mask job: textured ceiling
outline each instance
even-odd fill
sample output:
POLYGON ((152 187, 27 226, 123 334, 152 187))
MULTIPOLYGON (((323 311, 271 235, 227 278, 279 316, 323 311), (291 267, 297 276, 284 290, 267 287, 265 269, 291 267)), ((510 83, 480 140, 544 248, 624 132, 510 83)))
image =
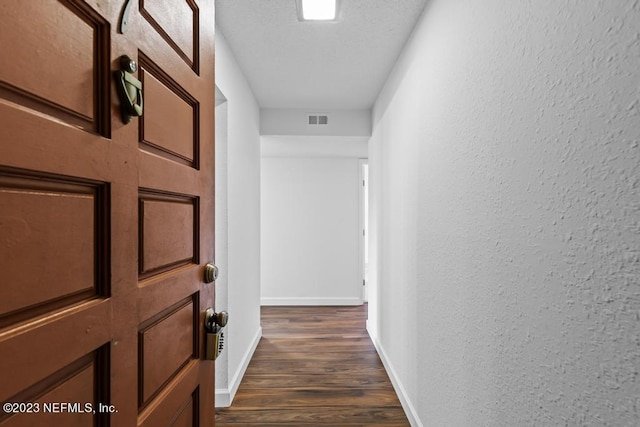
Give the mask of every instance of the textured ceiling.
POLYGON ((426 0, 342 0, 337 22, 299 22, 295 0, 216 0, 216 22, 245 74, 260 106, 264 108, 362 109, 370 108, 424 7, 426 0))

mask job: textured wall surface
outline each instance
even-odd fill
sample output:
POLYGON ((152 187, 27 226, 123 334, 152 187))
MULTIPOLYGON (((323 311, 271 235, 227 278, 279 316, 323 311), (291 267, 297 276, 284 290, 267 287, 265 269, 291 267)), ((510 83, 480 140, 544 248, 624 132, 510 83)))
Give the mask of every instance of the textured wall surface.
MULTIPOLYGON (((215 264, 220 268, 220 274, 216 280, 215 311, 217 312, 228 309, 229 302, 228 295, 228 185, 227 177, 228 149, 228 131, 227 127, 228 117, 228 105, 223 96, 216 93, 215 128, 215 257, 215 264)), ((228 352, 222 352, 216 362, 216 373, 215 377, 216 389, 227 389, 229 384, 228 359, 228 352)), ((216 406, 222 405, 221 399, 217 399, 216 406)))
POLYGON ((599 1, 545 0, 530 2, 499 0, 431 0, 374 107, 370 156, 375 214, 378 268, 375 307, 378 339, 424 426, 640 426, 640 2, 636 0, 599 1), (406 360, 405 347, 416 348, 417 360, 406 360))
POLYGON ((216 381, 216 394, 220 396, 216 404, 220 403, 237 389, 243 373, 243 362, 252 349, 254 339, 260 328, 260 164, 259 109, 254 97, 221 32, 216 30, 216 85, 228 100, 226 105, 227 119, 226 127, 227 139, 222 150, 217 150, 216 155, 224 156, 224 159, 217 159, 216 166, 224 168, 218 176, 222 182, 216 183, 218 190, 221 185, 226 185, 223 213, 217 206, 217 214, 225 215, 216 226, 216 232, 226 239, 226 246, 218 247, 224 254, 227 270, 220 272, 224 277, 220 294, 227 301, 216 301, 216 308, 228 310, 230 319, 225 331, 225 350, 216 365, 216 371, 220 379, 216 381))

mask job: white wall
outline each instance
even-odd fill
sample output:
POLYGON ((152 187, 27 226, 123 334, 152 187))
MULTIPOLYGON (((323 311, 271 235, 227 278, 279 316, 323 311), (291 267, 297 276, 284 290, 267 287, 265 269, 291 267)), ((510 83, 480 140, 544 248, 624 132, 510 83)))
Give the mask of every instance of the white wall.
POLYGON ((350 136, 371 136, 371 110, 326 110, 310 108, 308 109, 261 109, 261 135, 292 135, 296 136, 307 135, 337 136, 341 137, 350 136), (308 125, 307 114, 318 114, 328 114, 328 125, 308 125))
POLYGON ((329 136, 261 136, 261 153, 262 157, 342 157, 365 158, 368 156, 368 136, 339 137, 329 136))
MULTIPOLYGON (((216 235, 221 237, 216 242, 216 251, 223 267, 217 283, 217 295, 216 308, 228 310, 230 318, 225 334, 225 349, 216 362, 216 406, 229 406, 261 335, 260 320, 260 169, 259 108, 244 76, 237 64, 221 32, 216 30, 216 86, 227 100, 226 104, 217 108, 217 112, 226 110, 226 140, 220 139, 216 152, 216 219, 216 235)), ((225 125, 217 120, 219 138, 225 125)))
POLYGON ((338 156, 326 157, 300 157, 301 153, 296 150, 297 157, 263 157, 262 162, 261 208, 262 300, 263 305, 356 305, 362 303, 362 277, 360 267, 359 240, 361 236, 359 217, 359 161, 357 157, 338 156))
POLYGON ((372 266, 377 263, 369 327, 414 425, 441 426, 515 426, 530 425, 631 426, 640 424, 640 84, 640 2, 632 0, 604 1, 541 0, 536 2, 431 0, 373 109, 373 134, 370 145, 372 266))

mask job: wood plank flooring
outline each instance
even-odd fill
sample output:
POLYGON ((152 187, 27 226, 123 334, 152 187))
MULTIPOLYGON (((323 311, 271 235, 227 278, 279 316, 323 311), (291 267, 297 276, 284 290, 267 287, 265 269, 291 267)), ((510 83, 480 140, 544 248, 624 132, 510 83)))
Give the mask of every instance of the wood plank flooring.
POLYGON ((262 307, 261 316, 263 336, 251 361, 231 407, 216 409, 216 423, 217 427, 258 425, 263 426, 303 425, 356 426, 408 426, 409 424, 384 368, 365 329, 366 305, 354 307, 262 307))

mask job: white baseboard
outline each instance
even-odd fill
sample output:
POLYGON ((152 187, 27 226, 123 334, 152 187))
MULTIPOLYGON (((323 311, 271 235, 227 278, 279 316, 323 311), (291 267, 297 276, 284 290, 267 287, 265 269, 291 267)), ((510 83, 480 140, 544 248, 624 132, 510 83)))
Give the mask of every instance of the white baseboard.
POLYGON ((233 376, 227 388, 219 389, 215 389, 215 407, 230 407, 243 377, 260 340, 262 336, 262 329, 260 326, 257 332, 243 357, 239 367, 233 376))
POLYGON ((274 297, 276 298, 268 297, 263 297, 261 300, 261 305, 268 306, 339 306, 341 305, 348 306, 363 305, 362 297, 343 298, 339 297, 274 297))
POLYGON ((367 323, 367 330, 378 354, 397 394, 404 411, 412 427, 424 427, 416 411, 398 377, 395 371, 388 360, 386 355, 376 336, 372 334, 367 323))

